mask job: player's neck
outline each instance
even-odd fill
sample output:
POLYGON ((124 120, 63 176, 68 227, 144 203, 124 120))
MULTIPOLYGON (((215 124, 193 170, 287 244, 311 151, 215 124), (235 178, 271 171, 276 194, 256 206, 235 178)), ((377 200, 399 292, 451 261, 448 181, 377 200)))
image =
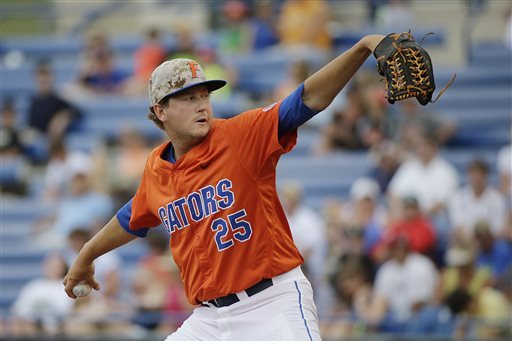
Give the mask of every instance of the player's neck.
POLYGON ((193 148, 200 144, 204 139, 199 139, 201 140, 187 141, 179 141, 175 143, 175 142, 171 140, 171 142, 173 146, 174 152, 174 157, 176 161, 180 158, 193 148))

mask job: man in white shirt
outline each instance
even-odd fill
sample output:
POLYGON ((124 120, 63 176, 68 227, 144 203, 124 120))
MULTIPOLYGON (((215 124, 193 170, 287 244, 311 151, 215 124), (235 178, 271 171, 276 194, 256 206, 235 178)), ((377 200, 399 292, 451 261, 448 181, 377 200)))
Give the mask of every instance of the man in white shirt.
POLYGON ((280 195, 283 205, 291 230, 293 239, 305 261, 306 268, 305 270, 310 276, 313 286, 320 285, 323 276, 324 262, 327 251, 327 243, 326 238, 325 223, 320 215, 313 210, 302 203, 302 189, 299 183, 293 182, 287 182, 282 187, 280 191, 280 195))
POLYGON ((487 164, 480 160, 475 160, 468 166, 468 185, 458 190, 451 199, 449 203, 448 210, 450 221, 454 230, 456 238, 466 240, 472 238, 474 231, 474 226, 479 222, 484 221, 489 223, 494 237, 499 234, 504 226, 506 217, 506 212, 505 201, 502 195, 488 184, 488 177, 489 169, 487 164))
POLYGON ((11 322, 11 332, 16 336, 35 336, 42 333, 49 335, 56 334, 62 331, 62 324, 67 317, 71 314, 73 308, 74 302, 68 298, 62 289, 62 281, 67 270, 67 267, 64 259, 59 253, 50 253, 45 256, 44 261, 42 265, 43 275, 30 281, 23 286, 17 298, 12 307, 13 318, 11 322))
POLYGON ((399 199, 408 196, 413 196, 417 198, 423 211, 432 217, 442 212, 450 197, 457 187, 459 182, 459 175, 455 167, 439 155, 437 143, 435 137, 423 134, 414 141, 415 149, 415 157, 403 163, 397 171, 392 179, 388 189, 392 206, 392 214, 396 216, 399 199))
POLYGON ((383 296, 386 300, 394 320, 399 323, 406 322, 414 313, 418 312, 432 301, 438 276, 437 270, 431 260, 425 256, 415 253, 410 252, 407 237, 402 235, 397 235, 390 243, 391 259, 383 263, 377 272, 374 288, 377 294, 383 296))

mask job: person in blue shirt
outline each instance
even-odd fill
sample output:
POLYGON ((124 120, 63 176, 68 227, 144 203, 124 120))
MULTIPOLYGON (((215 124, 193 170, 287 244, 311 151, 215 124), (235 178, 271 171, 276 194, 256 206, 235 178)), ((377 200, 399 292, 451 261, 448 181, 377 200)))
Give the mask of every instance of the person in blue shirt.
POLYGON ((476 224, 474 235, 479 249, 476 261, 477 266, 490 268, 493 280, 496 280, 502 277, 507 270, 512 267, 512 240, 499 237, 497 238, 494 237, 487 222, 483 221, 476 224))

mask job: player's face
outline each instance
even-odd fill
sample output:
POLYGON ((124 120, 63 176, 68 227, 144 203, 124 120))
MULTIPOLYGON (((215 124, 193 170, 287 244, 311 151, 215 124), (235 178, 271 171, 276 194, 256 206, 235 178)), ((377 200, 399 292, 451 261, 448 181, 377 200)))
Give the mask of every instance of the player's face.
POLYGON ((169 136, 175 143, 177 139, 184 142, 194 142, 201 141, 209 133, 211 126, 213 117, 209 90, 204 86, 197 86, 171 97, 168 102, 167 106, 163 107, 163 112, 161 117, 160 117, 169 136))

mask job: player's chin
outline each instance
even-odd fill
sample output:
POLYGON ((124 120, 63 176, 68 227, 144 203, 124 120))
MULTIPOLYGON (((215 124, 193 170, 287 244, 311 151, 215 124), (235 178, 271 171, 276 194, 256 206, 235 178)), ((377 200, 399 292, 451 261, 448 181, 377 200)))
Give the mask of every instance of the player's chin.
POLYGON ((194 128, 194 135, 199 138, 207 136, 211 128, 211 124, 208 122, 200 123, 202 122, 196 122, 194 128))

